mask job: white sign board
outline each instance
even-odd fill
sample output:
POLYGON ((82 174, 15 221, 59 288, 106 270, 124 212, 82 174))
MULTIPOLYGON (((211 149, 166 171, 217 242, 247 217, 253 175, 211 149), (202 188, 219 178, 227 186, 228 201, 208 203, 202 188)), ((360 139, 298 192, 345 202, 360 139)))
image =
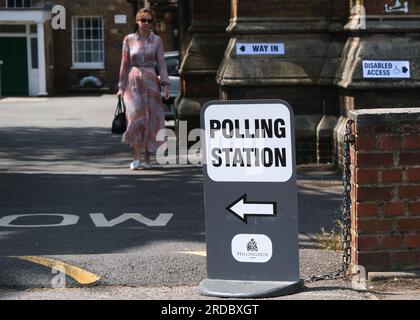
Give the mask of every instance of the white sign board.
POLYGON ((363 77, 366 78, 384 79, 395 78, 399 78, 410 79, 410 61, 398 61, 376 60, 365 60, 362 62, 363 66, 363 77))
POLYGON ((284 55, 285 53, 285 47, 283 43, 237 43, 236 46, 236 54, 239 55, 284 55))
POLYGON ((114 18, 115 24, 126 24, 127 22, 127 15, 115 15, 114 18))
POLYGON ((209 178, 214 181, 223 182, 287 182, 292 176, 293 172, 291 115, 287 106, 281 103, 265 104, 251 103, 242 105, 230 104, 209 106, 204 112, 206 131, 206 158, 209 178))
POLYGON ((273 245, 271 239, 265 235, 257 234, 239 234, 233 238, 231 247, 232 255, 236 261, 240 262, 251 263, 265 263, 271 260, 273 253, 273 245))

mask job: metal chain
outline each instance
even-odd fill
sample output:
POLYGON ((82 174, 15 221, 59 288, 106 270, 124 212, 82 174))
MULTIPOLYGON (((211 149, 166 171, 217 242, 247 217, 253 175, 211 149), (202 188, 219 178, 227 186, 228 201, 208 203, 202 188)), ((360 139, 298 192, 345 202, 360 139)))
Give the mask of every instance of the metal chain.
POLYGON ((304 280, 307 282, 312 282, 324 280, 332 280, 348 276, 347 271, 351 262, 351 168, 350 147, 354 142, 354 136, 352 133, 352 127, 353 121, 349 120, 346 124, 346 127, 344 135, 343 158, 343 187, 344 185, 343 198, 342 223, 343 251, 341 269, 331 274, 319 275, 313 275, 304 280))

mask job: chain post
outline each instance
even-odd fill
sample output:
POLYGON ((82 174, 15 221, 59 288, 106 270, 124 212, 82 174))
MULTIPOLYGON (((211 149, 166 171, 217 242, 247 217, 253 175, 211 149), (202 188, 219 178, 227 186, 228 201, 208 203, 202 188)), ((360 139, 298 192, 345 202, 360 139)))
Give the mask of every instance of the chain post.
POLYGON ((350 146, 354 143, 355 139, 354 135, 352 131, 353 120, 347 120, 344 136, 343 155, 343 185, 344 189, 343 194, 343 199, 342 220, 343 224, 342 228, 343 244, 343 252, 341 269, 332 274, 318 275, 313 275, 304 280, 307 282, 312 282, 324 280, 332 280, 346 277, 348 269, 351 263, 351 190, 351 165, 350 146))

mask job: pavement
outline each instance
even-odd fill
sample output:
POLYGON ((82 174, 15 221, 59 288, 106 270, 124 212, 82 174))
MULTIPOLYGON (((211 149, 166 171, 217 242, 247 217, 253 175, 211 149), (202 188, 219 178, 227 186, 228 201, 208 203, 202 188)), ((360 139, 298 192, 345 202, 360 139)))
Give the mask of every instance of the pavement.
MULTIPOLYGON (((150 229, 127 225, 121 238, 121 229, 111 232, 98 232, 87 225, 87 214, 81 217, 80 228, 53 231, 41 234, 31 230, 0 229, 0 300, 220 300, 199 295, 198 283, 206 277, 205 239, 201 167, 196 165, 156 165, 152 171, 130 172, 127 167, 131 160, 131 151, 119 142, 120 137, 110 135, 109 130, 115 106, 115 97, 110 95, 45 98, 0 98, 0 217, 29 210, 56 212, 68 207, 73 212, 94 212, 102 202, 103 212, 113 206, 118 206, 116 195, 134 185, 140 186, 147 183, 150 194, 143 188, 143 196, 152 203, 143 209, 149 214, 153 212, 174 212, 178 220, 167 229, 150 229), (13 256, 37 256, 72 265, 101 276, 101 280, 93 285, 84 285, 70 280, 64 288, 51 288, 51 269, 22 260, 17 261, 13 256), (88 202, 89 191, 95 201, 88 202)), ((299 234, 300 278, 305 279, 313 275, 330 274, 341 268, 341 252, 325 248, 327 241, 319 242, 323 229, 327 237, 334 235, 340 215, 341 194, 342 190, 340 174, 327 165, 312 165, 298 166, 299 234)), ((302 291, 287 296, 264 299, 274 300, 420 300, 420 285, 418 281, 392 277, 373 282, 352 278, 306 282, 302 291)), ((173 123, 167 122, 168 129, 173 129, 173 123)), ((126 210, 136 210, 134 204, 126 210)), ((129 193, 127 197, 142 196, 129 193)))

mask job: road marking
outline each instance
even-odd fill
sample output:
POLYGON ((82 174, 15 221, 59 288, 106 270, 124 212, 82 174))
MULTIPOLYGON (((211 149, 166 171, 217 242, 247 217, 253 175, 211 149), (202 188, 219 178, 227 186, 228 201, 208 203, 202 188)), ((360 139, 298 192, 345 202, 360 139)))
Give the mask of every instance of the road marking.
POLYGON ((27 98, 21 97, 23 98, 17 97, 12 97, 8 98, 4 98, 1 102, 9 103, 26 102, 30 103, 31 102, 44 102, 50 100, 47 98, 27 98))
POLYGON ((80 284, 85 285, 93 284, 101 279, 101 277, 80 268, 63 262, 58 260, 40 257, 32 256, 16 256, 14 257, 10 257, 22 260, 27 261, 47 267, 53 269, 59 268, 60 272, 63 269, 66 275, 72 278, 80 284))
POLYGON ((206 251, 184 251, 180 252, 177 252, 183 254, 187 254, 199 256, 206 257, 207 255, 206 251))

